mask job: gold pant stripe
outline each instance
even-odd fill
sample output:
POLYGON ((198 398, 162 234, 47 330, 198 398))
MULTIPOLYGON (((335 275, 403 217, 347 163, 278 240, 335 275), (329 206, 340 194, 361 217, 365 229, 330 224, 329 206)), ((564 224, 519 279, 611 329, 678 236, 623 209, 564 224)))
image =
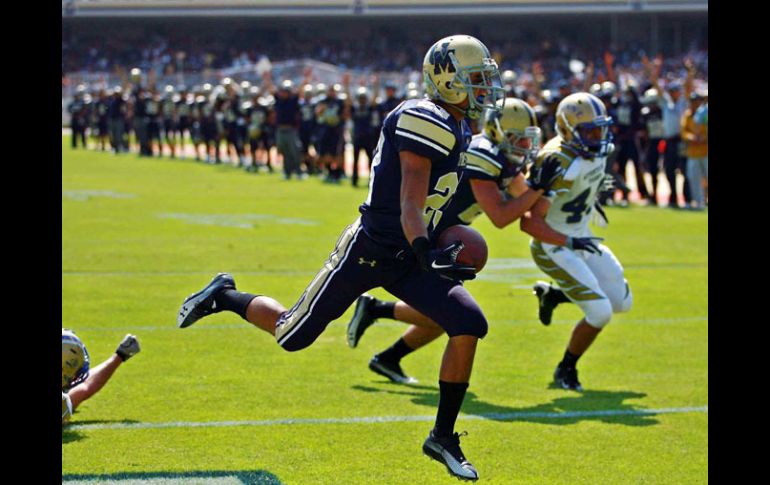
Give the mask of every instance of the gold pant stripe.
POLYGON ((605 297, 598 294, 590 288, 580 282, 557 264, 548 256, 540 241, 533 240, 530 245, 531 253, 536 264, 542 271, 554 279, 562 291, 573 301, 582 301, 602 299, 605 297))
POLYGON ((289 310, 283 324, 275 328, 275 336, 279 343, 288 338, 298 329, 309 314, 312 305, 320 295, 332 275, 345 258, 360 227, 360 218, 344 230, 335 248, 320 270, 305 290, 297 303, 289 310))

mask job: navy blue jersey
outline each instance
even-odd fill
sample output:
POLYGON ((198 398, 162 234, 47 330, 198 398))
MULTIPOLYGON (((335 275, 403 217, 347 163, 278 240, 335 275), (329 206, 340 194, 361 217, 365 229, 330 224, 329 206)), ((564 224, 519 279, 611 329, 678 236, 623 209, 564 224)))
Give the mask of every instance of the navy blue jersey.
POLYGON ((406 100, 390 113, 384 123, 373 160, 368 197, 359 209, 362 214, 363 229, 368 236, 380 244, 401 248, 408 248, 409 244, 404 235, 400 219, 401 166, 399 152, 408 151, 430 159, 432 163, 424 216, 429 236, 439 223, 442 216, 441 210, 457 189, 460 154, 464 152, 471 138, 471 133, 466 120, 457 121, 444 109, 427 99, 406 100))
POLYGON ((457 190, 448 205, 444 208, 442 218, 434 233, 437 238, 446 228, 455 225, 469 225, 483 212, 476 200, 471 187, 471 180, 490 180, 496 182, 500 190, 505 190, 512 180, 521 172, 521 168, 509 162, 494 144, 484 134, 474 135, 466 152, 462 154, 461 161, 459 168, 460 178, 457 190))
POLYGON ((354 102, 351 106, 351 112, 353 124, 353 138, 361 138, 370 136, 377 128, 377 124, 373 118, 375 109, 370 103, 362 103, 354 102))
POLYGON ((300 113, 299 96, 295 94, 291 94, 285 98, 282 98, 276 94, 275 99, 274 109, 276 113, 276 123, 279 125, 289 125, 295 127, 299 126, 300 113))

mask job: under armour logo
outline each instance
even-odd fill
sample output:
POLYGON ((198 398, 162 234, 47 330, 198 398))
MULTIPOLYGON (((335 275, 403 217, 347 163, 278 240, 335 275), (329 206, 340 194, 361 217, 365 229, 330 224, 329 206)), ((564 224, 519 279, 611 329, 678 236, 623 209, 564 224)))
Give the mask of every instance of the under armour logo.
POLYGON ((370 267, 374 268, 376 264, 376 260, 367 261, 362 257, 360 257, 358 263, 359 264, 361 265, 366 264, 370 265, 370 267))

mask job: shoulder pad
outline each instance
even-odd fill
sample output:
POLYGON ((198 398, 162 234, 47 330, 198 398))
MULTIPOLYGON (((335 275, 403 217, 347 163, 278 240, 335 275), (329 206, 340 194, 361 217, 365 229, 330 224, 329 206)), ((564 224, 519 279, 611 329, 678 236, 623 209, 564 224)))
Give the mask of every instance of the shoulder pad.
POLYGON ((451 115, 443 108, 439 106, 430 100, 426 99, 422 99, 415 105, 418 107, 426 110, 438 116, 443 120, 449 119, 451 115))

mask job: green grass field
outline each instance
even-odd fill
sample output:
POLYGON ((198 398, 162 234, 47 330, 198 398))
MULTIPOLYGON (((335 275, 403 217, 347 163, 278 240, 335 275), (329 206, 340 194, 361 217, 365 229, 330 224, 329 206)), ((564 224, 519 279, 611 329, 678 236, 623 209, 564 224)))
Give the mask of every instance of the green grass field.
MULTIPOLYGON (((404 369, 421 381, 416 387, 396 386, 367 369, 368 358, 394 342, 405 327, 387 320, 369 329, 356 350, 346 347, 345 328, 351 309, 304 352, 286 353, 267 335, 230 313, 217 314, 185 330, 176 328, 175 315, 183 298, 204 286, 217 271, 230 271, 243 291, 268 294, 290 307, 327 257, 343 228, 355 219, 366 189, 326 185, 315 179, 286 182, 279 175, 251 174, 231 168, 184 161, 71 150, 63 139, 62 178, 62 326, 74 329, 86 344, 94 366, 109 356, 126 332, 138 335, 143 352, 120 368, 104 389, 81 406, 62 435, 62 471, 65 483, 108 483, 129 478, 131 483, 436 484, 456 482, 440 464, 422 455, 421 445, 431 427, 438 400, 438 373, 444 338, 403 360, 404 369)), ((485 219, 475 224, 490 245, 490 261, 478 279, 466 285, 489 317, 490 333, 479 345, 473 375, 456 429, 469 432, 462 442, 465 453, 479 471, 483 484, 692 484, 708 482, 708 214, 633 206, 607 209, 611 226, 596 231, 622 262, 634 294, 634 309, 616 316, 579 364, 584 394, 550 388, 551 376, 580 313, 575 306, 560 305, 549 328, 538 323, 530 284, 544 277, 529 260, 528 239, 516 226, 498 231, 485 219)))

